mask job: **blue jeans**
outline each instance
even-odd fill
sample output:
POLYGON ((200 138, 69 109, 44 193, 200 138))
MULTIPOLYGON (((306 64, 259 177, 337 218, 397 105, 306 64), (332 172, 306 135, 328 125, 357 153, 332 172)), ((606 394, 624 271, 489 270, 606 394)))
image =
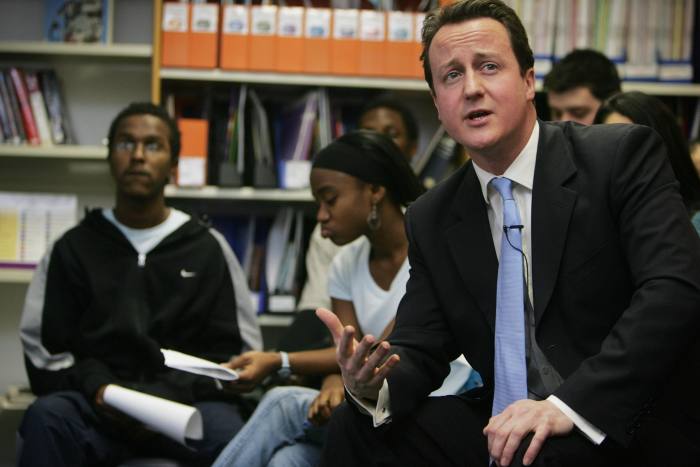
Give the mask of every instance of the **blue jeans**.
POLYGON ((250 419, 220 454, 212 467, 230 467, 234 466, 249 467, 277 466, 282 467, 310 467, 318 465, 325 433, 325 427, 308 426, 307 415, 309 407, 319 392, 313 389, 293 386, 275 388, 266 393, 250 419))

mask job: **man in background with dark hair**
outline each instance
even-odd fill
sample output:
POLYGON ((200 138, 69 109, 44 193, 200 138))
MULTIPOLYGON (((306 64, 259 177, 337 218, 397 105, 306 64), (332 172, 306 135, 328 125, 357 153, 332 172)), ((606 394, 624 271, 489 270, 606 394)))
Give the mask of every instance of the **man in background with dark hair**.
POLYGON ((551 112, 550 117, 552 121, 572 121, 586 125, 592 124, 596 113, 601 104, 608 98, 621 91, 621 82, 615 64, 603 54, 597 51, 589 49, 579 49, 571 52, 553 66, 552 70, 544 77, 543 88, 547 94, 548 104, 551 112))
POLYGON ((218 381, 165 367, 161 348, 172 349, 217 362, 250 349, 261 349, 262 341, 243 272, 230 247, 219 233, 165 204, 164 189, 177 167, 181 139, 175 121, 161 108, 149 103, 134 103, 122 111, 112 122, 109 132, 108 164, 117 189, 115 208, 90 210, 82 222, 59 238, 38 265, 26 297, 20 328, 27 372, 33 392, 39 396, 25 414, 19 432, 21 446, 18 466, 73 466, 114 465, 132 457, 168 457, 198 465, 209 465, 243 424, 238 397, 223 390, 218 381), (102 396, 111 384, 195 406, 202 415, 203 438, 183 447, 106 405, 102 396))

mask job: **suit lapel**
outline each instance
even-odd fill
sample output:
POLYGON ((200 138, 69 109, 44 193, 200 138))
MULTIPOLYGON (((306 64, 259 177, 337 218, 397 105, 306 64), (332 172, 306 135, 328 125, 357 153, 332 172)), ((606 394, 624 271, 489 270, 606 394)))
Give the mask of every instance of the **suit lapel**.
POLYGON ((495 313, 497 270, 497 258, 495 252, 485 204, 479 183, 471 163, 464 172, 463 182, 457 191, 451 207, 454 223, 449 224, 445 230, 446 239, 456 265, 469 293, 474 297, 492 330, 495 326, 495 313), (470 216, 466 213, 481 213, 477 216, 470 216))
POLYGON ((532 198, 532 255, 533 287, 536 325, 538 324, 549 302, 556 283, 562 256, 566 243, 568 228, 575 204, 577 195, 575 191, 567 187, 563 184, 574 175, 576 170, 572 157, 571 148, 559 127, 540 122, 540 139, 538 147, 532 198))

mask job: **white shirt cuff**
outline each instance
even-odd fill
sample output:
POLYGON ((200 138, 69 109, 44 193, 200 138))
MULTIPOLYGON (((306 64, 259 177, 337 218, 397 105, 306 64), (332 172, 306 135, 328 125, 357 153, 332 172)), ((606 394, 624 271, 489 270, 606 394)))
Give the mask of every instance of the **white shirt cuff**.
POLYGON ((391 417, 389 391, 388 383, 385 379, 379 392, 377 402, 363 399, 356 396, 346 387, 347 392, 359 408, 368 415, 372 416, 373 420, 373 426, 376 428, 391 421, 391 417))
POLYGON ((562 411, 587 438, 596 445, 600 445, 606 437, 606 434, 593 425, 573 410, 566 404, 554 395, 550 395, 547 400, 554 404, 558 409, 562 411))

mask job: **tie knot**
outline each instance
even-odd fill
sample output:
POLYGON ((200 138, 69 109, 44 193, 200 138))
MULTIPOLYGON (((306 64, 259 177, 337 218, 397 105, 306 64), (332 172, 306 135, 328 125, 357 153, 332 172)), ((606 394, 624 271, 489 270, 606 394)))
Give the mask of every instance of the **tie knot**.
POLYGON ((496 177, 491 180, 491 185, 495 188, 504 200, 509 199, 513 199, 512 190, 512 182, 510 179, 503 177, 496 177))

